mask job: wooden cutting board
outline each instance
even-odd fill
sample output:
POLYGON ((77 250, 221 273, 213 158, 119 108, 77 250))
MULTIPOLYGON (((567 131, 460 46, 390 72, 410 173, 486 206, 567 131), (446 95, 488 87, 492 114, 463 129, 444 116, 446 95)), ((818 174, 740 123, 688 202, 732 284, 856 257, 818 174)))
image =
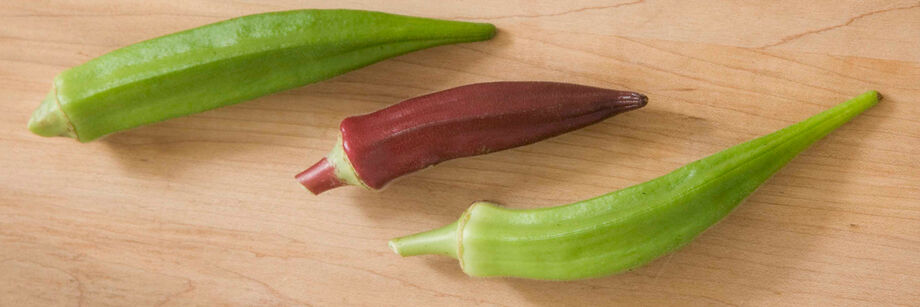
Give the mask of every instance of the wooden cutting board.
POLYGON ((706 305, 836 305, 917 304, 920 300, 920 47, 920 1, 681 1, 675 0, 601 1, 339 1, 43 1, 9 0, 0 2, 0 272, 0 306, 295 305, 706 305), (435 48, 398 57, 327 81, 233 106, 120 133, 89 144, 31 135, 24 126, 57 73, 123 45, 236 16, 268 11, 335 7, 375 10, 419 16, 494 23, 501 30, 493 41, 435 48), (879 90, 886 99, 796 158, 727 218, 681 250, 631 272, 606 278, 565 283, 466 277, 454 260, 431 256, 400 259, 386 247, 387 239, 450 223, 474 200, 487 199, 518 208, 549 207, 588 198, 655 178, 686 163, 795 122, 869 89, 879 90), (322 157, 336 140, 338 122, 346 116, 369 112, 413 96, 470 83, 499 80, 552 80, 639 91, 651 97, 647 107, 538 144, 484 156, 448 162, 399 181, 379 193, 344 187, 315 197, 293 181, 293 175, 322 157))

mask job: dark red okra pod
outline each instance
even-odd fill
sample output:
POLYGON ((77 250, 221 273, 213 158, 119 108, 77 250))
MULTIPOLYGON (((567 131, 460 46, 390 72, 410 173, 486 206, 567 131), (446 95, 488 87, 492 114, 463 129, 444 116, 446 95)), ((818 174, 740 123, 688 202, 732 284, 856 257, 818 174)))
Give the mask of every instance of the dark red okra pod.
POLYGON ((494 82, 467 85, 410 99, 369 114, 345 118, 340 125, 341 136, 336 146, 329 155, 295 177, 314 194, 346 184, 358 185, 373 189, 380 189, 393 179, 447 160, 493 152, 529 144, 590 125, 617 114, 643 107, 647 102, 646 96, 637 93, 555 82, 494 82))

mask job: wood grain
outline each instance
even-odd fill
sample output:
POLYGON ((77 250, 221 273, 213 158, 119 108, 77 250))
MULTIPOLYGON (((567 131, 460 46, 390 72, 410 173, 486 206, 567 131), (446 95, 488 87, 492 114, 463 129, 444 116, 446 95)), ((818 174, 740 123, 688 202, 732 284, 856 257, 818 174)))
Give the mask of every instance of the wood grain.
POLYGON ((611 1, 468 1, 443 3, 419 0, 391 2, 359 1, 13 1, 0 2, 0 213, 0 306, 401 305, 915 305, 920 299, 920 52, 920 2, 916 1, 611 1), (24 124, 59 72, 118 47, 160 35, 240 15, 306 7, 348 7, 431 17, 491 21, 501 29, 494 41, 437 48, 402 56, 320 83, 230 107, 120 133, 90 144, 30 135, 24 124), (635 271, 612 277, 567 283, 466 278, 453 260, 435 257, 398 258, 386 246, 387 239, 452 222, 472 200, 488 199, 514 207, 544 207, 580 200, 651 179, 691 161, 798 121, 870 88, 884 93, 884 101, 803 153, 723 221, 683 249, 635 271), (344 187, 315 198, 291 179, 293 175, 325 154, 335 141, 337 123, 348 115, 371 111, 410 97, 463 84, 496 80, 553 80, 640 91, 651 97, 649 106, 585 129, 523 148, 451 162, 398 181, 379 194, 344 187))

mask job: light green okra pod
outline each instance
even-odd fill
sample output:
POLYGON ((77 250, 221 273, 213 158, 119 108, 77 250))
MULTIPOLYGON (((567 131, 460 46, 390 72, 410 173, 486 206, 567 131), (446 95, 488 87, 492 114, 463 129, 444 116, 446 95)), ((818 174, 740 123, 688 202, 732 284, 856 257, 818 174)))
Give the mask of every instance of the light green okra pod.
POLYGON ((54 80, 52 89, 30 120, 28 129, 41 136, 69 136, 85 143, 107 134, 167 119, 204 111, 315 82, 395 56, 438 45, 485 40, 493 36, 496 30, 492 24, 459 22, 394 15, 376 12, 349 10, 298 10, 245 16, 176 33, 124 47, 62 72, 54 80))
POLYGON ((442 228, 392 240, 389 245, 400 255, 441 254, 457 258, 464 272, 472 276, 507 276, 538 279, 565 280, 599 277, 635 268, 684 245, 725 216, 761 184, 800 152, 830 132, 878 102, 878 92, 870 91, 799 123, 694 162, 656 179, 595 198, 563 206, 528 210, 502 208, 486 202, 476 202, 455 222, 442 228))

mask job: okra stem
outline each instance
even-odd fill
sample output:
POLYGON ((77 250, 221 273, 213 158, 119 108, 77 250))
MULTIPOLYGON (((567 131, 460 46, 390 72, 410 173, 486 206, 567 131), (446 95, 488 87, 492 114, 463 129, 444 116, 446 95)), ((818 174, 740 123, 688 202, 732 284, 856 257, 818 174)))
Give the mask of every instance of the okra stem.
POLYGON ((30 119, 28 123, 28 129, 38 135, 48 137, 58 136, 73 137, 77 136, 70 121, 61 109, 57 101, 53 90, 46 95, 46 97, 30 119))
POLYGON ((445 226, 425 232, 399 238, 390 241, 389 245, 393 251, 402 256, 411 256, 429 254, 438 254, 448 256, 456 259, 458 254, 457 235, 458 221, 445 226))

